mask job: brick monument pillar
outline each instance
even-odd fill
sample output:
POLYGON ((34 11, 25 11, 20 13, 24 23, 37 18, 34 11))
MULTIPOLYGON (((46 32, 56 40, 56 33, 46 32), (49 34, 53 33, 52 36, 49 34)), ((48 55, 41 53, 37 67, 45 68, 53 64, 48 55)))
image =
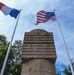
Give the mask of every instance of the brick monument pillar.
POLYGON ((56 75, 55 67, 56 55, 55 47, 53 37, 53 33, 52 32, 48 32, 44 30, 40 29, 36 29, 29 32, 26 32, 24 36, 24 39, 22 53, 22 62, 23 62, 22 66, 21 75, 56 75))

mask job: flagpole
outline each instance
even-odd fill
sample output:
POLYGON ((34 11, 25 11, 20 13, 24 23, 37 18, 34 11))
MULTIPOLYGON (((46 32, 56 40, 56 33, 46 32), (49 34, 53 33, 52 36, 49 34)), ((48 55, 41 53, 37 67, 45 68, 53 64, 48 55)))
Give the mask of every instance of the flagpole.
POLYGON ((4 60, 3 67, 2 65, 1 75, 5 74, 4 73, 4 72, 8 58, 10 50, 14 36, 18 23, 21 11, 21 9, 17 19, 14 30, 12 36, 9 46, 7 51, 6 56, 4 60))
POLYGON ((60 33, 61 32, 64 43, 66 50, 66 51, 68 58, 71 70, 72 74, 73 75, 74 75, 74 72, 73 67, 71 61, 68 50, 65 40, 61 27, 59 22, 57 18, 57 22, 60 29, 60 33))

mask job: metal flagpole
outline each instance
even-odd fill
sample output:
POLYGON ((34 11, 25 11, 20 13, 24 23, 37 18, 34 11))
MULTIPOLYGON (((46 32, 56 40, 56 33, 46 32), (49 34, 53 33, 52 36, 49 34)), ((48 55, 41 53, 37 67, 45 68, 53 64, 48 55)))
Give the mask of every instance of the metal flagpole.
POLYGON ((68 58, 71 70, 72 74, 73 75, 74 75, 74 72, 73 67, 71 61, 68 50, 64 37, 60 24, 58 20, 57 18, 57 21, 60 29, 60 33, 61 32, 64 43, 65 47, 66 47, 66 51, 68 58))
POLYGON ((17 26, 19 19, 21 11, 20 9, 20 12, 18 16, 14 30, 12 36, 9 46, 7 51, 6 56, 4 60, 3 67, 2 65, 1 75, 5 74, 4 73, 4 72, 8 58, 10 50, 14 36, 17 26))

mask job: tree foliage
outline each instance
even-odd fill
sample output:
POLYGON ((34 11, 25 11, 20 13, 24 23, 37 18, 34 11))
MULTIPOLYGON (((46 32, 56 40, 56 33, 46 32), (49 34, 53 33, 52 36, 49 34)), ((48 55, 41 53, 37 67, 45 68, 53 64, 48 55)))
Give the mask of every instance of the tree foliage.
POLYGON ((67 75, 72 75, 70 68, 70 66, 67 66, 67 68, 64 64, 63 66, 64 70, 63 71, 64 74, 67 75))
MULTIPOLYGON (((63 69, 63 74, 66 75, 72 75, 70 67, 70 65, 67 66, 63 65, 64 71, 63 69)), ((74 68, 74 62, 72 62, 73 70, 74 68)))
MULTIPOLYGON (((10 50, 9 56, 8 59, 4 73, 4 75, 20 75, 21 71, 21 61, 22 63, 21 58, 21 53, 22 45, 22 41, 20 40, 19 40, 15 41, 15 42, 12 46, 10 50)), ((6 53, 8 48, 9 42, 7 42, 6 37, 4 35, 0 35, 0 69, 1 71, 2 67, 6 53)))
POLYGON ((0 46, 2 44, 6 45, 7 43, 7 39, 4 35, 0 35, 0 46))

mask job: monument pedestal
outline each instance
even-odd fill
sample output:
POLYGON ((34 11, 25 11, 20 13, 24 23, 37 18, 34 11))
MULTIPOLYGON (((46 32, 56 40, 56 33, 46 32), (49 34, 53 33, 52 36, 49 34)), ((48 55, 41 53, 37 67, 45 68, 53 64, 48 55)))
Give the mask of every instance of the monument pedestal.
POLYGON ((56 75, 54 64, 54 63, 48 60, 44 59, 34 59, 30 60, 22 64, 22 70, 21 75, 56 75))
POLYGON ((53 33, 52 32, 48 32, 44 30, 40 29, 35 29, 37 30, 33 30, 30 32, 26 32, 24 36, 24 39, 22 53, 22 63, 23 61, 21 75, 56 75, 55 67, 56 55, 55 47, 53 37, 53 33))

